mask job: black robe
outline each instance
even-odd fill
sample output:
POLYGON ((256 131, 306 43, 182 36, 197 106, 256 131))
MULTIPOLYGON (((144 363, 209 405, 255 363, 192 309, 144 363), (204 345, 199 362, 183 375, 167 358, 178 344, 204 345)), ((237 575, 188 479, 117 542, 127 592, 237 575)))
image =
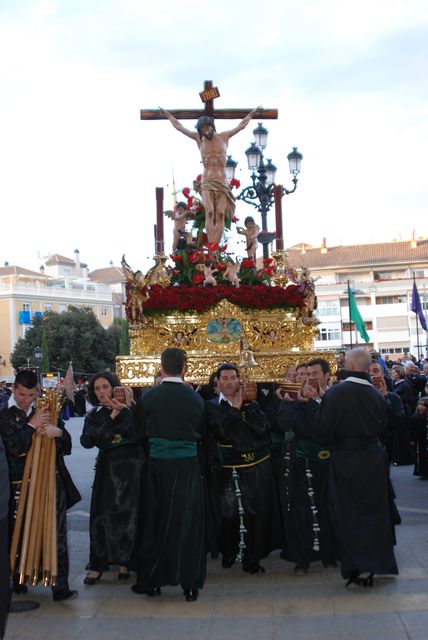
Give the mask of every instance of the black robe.
POLYGON ((329 469, 328 494, 333 527, 339 543, 342 575, 347 579, 354 573, 398 574, 398 570, 393 550, 394 541, 393 520, 391 504, 388 455, 380 439, 387 427, 387 409, 385 399, 373 386, 364 374, 352 373, 350 378, 328 390, 321 404, 318 419, 313 431, 318 440, 332 443, 332 457, 329 469))
MULTIPOLYGON (((16 406, 12 406, 6 410, 0 411, 0 432, 5 448, 8 461, 11 486, 11 491, 9 507, 9 538, 12 538, 15 516, 19 498, 26 456, 31 447, 35 430, 28 425, 34 412, 30 413, 28 417, 25 412, 16 406)), ((65 465, 63 456, 71 453, 72 444, 71 437, 61 420, 57 425, 63 432, 62 436, 55 439, 57 452, 56 497, 57 523, 57 552, 58 572, 56 585, 52 588, 53 592, 58 591, 68 591, 69 587, 68 583, 69 561, 67 541, 66 510, 81 499, 78 491, 75 486, 65 465)))
POLYGON ((415 454, 415 461, 413 474, 416 476, 428 477, 428 416, 422 416, 417 412, 410 418, 410 437, 413 443, 415 454))
POLYGON ((319 404, 313 400, 307 402, 283 400, 279 405, 277 422, 284 435, 289 434, 290 430, 295 434, 290 447, 290 459, 287 492, 288 501, 287 524, 287 543, 283 556, 290 561, 308 564, 321 559, 324 563, 332 563, 339 559, 339 552, 336 538, 332 527, 328 509, 327 482, 331 457, 331 447, 327 444, 320 444, 307 435, 315 423, 319 412, 319 404))
POLYGON ((84 448, 99 447, 99 452, 97 457, 95 475, 92 491, 90 513, 90 553, 88 569, 101 572, 108 569, 110 563, 126 567, 131 566, 138 525, 143 457, 142 445, 138 438, 130 410, 125 408, 112 420, 110 416, 111 412, 109 408, 98 406, 86 416, 80 442, 84 448))
POLYGON ((206 573, 205 493, 197 449, 205 430, 204 402, 198 394, 187 386, 178 382, 164 381, 158 386, 146 392, 137 405, 136 418, 148 440, 149 452, 143 513, 136 551, 138 559, 137 570, 137 586, 142 593, 164 585, 179 585, 185 590, 203 587, 206 573))
POLYGON ((222 459, 218 479, 219 501, 221 517, 221 523, 219 539, 219 549, 223 556, 223 562, 231 564, 238 554, 241 535, 240 531, 239 496, 242 502, 243 512, 243 521, 246 531, 244 535, 243 570, 251 572, 257 570, 259 561, 275 549, 281 549, 284 544, 284 538, 277 487, 275 480, 270 450, 269 422, 257 402, 245 404, 241 410, 234 408, 228 403, 215 398, 206 404, 208 426, 218 445, 222 459), (234 469, 237 475, 237 487, 233 474, 234 469))

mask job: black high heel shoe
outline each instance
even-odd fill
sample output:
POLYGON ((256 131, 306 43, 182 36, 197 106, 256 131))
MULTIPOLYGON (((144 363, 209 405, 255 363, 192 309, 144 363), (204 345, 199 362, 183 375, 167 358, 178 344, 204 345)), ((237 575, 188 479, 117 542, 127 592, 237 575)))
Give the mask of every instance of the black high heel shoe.
POLYGON ((150 597, 159 596, 161 595, 161 588, 158 586, 154 587, 153 588, 146 591, 146 595, 150 597))
POLYGON ((103 574, 103 572, 99 572, 97 576, 95 577, 90 576, 86 576, 83 582, 84 582, 85 585, 88 585, 93 586, 94 585, 99 581, 103 574))
POLYGON ((372 587, 374 582, 374 575, 372 572, 365 577, 361 577, 358 572, 353 572, 350 576, 344 587, 347 587, 352 584, 354 584, 359 587, 367 588, 368 587, 372 587))
POLYGON ((194 589, 189 589, 183 590, 184 596, 186 601, 189 602, 193 601, 197 601, 199 593, 199 589, 197 588, 192 588, 194 589))

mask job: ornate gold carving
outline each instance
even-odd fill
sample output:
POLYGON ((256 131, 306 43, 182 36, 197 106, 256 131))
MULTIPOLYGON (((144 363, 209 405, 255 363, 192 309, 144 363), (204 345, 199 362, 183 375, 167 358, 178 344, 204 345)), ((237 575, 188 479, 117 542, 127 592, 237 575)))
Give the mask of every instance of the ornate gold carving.
POLYGON ((257 366, 248 368, 248 380, 261 382, 276 381, 284 379, 287 368, 320 356, 327 358, 334 371, 335 367, 334 354, 328 352, 316 353, 311 350, 316 329, 313 325, 305 326, 298 310, 294 311, 279 309, 268 310, 252 309, 242 309, 227 300, 223 300, 213 308, 203 313, 174 312, 168 315, 163 314, 149 317, 144 325, 130 327, 131 356, 117 357, 117 374, 123 385, 132 386, 152 386, 154 378, 159 369, 161 352, 168 347, 179 347, 186 351, 187 357, 186 381, 197 384, 205 384, 211 373, 223 362, 240 362, 240 342, 216 343, 208 341, 206 329, 209 322, 216 319, 231 318, 238 320, 242 328, 242 335, 253 355, 257 366))

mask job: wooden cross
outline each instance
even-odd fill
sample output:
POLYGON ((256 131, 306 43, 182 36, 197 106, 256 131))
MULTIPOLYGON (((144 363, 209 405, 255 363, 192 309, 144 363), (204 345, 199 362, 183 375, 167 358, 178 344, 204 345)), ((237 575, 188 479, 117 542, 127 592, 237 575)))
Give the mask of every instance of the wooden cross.
MULTIPOLYGON (((204 115, 210 116, 216 119, 243 119, 254 107, 247 109, 214 109, 214 99, 220 96, 218 89, 214 87, 212 81, 204 81, 204 90, 199 94, 204 105, 204 110, 199 110, 195 109, 191 110, 168 110, 175 118, 185 120, 195 120, 204 115)), ((140 120, 163 120, 167 117, 157 109, 141 109, 140 114, 140 120)), ((278 119, 278 109, 262 109, 253 117, 259 119, 278 119)))

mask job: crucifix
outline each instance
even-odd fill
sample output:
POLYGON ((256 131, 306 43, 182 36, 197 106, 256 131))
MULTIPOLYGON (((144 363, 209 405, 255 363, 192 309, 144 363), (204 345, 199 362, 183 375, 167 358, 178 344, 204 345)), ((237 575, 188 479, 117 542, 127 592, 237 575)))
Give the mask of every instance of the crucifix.
MULTIPOLYGON (((213 87, 212 81, 205 81, 203 91, 199 93, 201 100, 204 104, 204 109, 182 109, 170 110, 171 114, 180 120, 196 120, 201 116, 205 115, 219 119, 226 119, 231 120, 244 118, 252 109, 214 109, 214 99, 221 96, 217 87, 213 87)), ((160 109, 140 109, 140 120, 163 120, 168 119, 160 109)), ((265 119, 278 119, 278 109, 261 109, 256 116, 265 119)))
MULTIPOLYGON (((231 137, 246 127, 252 118, 276 119, 278 115, 277 109, 265 109, 258 107, 252 110, 234 109, 214 109, 214 99, 220 96, 218 89, 212 86, 212 81, 205 81, 203 91, 199 94, 205 106, 203 110, 174 110, 170 112, 160 108, 156 110, 141 110, 140 119, 147 120, 169 119, 174 128, 196 142, 201 154, 202 162, 204 169, 200 186, 201 199, 205 210, 205 224, 209 243, 220 243, 224 228, 225 219, 234 217, 235 199, 226 178, 225 170, 228 142, 231 137), (215 126, 215 119, 241 119, 238 125, 227 131, 217 132, 215 126), (178 120, 197 119, 196 132, 185 128, 178 120)), ((157 241, 163 241, 162 237, 157 241)))

